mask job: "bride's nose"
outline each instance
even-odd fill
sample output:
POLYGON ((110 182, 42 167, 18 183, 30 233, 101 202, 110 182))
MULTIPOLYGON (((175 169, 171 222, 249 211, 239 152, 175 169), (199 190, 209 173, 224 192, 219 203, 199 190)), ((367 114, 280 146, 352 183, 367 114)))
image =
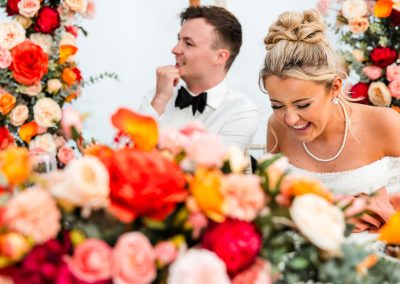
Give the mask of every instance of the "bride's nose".
POLYGON ((285 114, 285 122, 288 126, 292 126, 296 124, 299 119, 299 117, 296 111, 288 109, 285 114))

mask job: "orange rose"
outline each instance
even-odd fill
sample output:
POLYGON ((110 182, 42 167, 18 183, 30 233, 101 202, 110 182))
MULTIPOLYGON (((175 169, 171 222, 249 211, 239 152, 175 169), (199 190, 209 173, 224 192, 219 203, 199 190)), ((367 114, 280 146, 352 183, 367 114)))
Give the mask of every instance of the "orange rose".
POLYGON ((393 2, 390 0, 378 0, 374 8, 374 15, 378 18, 384 18, 388 17, 391 13, 392 12, 393 2))
POLYGON ((0 113, 4 115, 8 114, 14 107, 16 102, 16 98, 12 95, 8 93, 4 93, 0 94, 0 113))
POLYGON ((282 182, 281 190, 281 194, 289 198, 291 197, 295 197, 307 194, 314 194, 319 196, 325 199, 330 202, 334 201, 333 200, 333 194, 328 190, 324 187, 320 181, 309 178, 308 177, 286 176, 282 182))
POLYGON ((31 121, 31 122, 25 124, 20 127, 19 131, 19 135, 22 140, 26 142, 29 142, 33 136, 37 135, 39 131, 39 128, 36 122, 35 121, 31 121))
POLYGON ((70 68, 64 68, 61 76, 62 80, 69 86, 72 86, 77 80, 77 76, 75 72, 70 68))
POLYGON ((59 49, 60 55, 59 62, 60 64, 64 64, 69 57, 75 54, 76 54, 77 50, 78 50, 77 47, 70 45, 62 45, 59 49))
POLYGON ((28 40, 26 40, 14 47, 11 51, 13 59, 12 65, 10 66, 14 79, 19 83, 26 85, 32 85, 37 84, 48 71, 48 55, 43 51, 41 47, 35 44, 28 40))
POLYGON ((25 148, 10 147, 5 150, 0 152, 0 171, 6 176, 7 180, 10 185, 17 185, 23 183, 28 178, 30 173, 29 154, 28 150, 25 148))
POLYGON ((391 216, 388 222, 383 226, 379 232, 379 240, 380 240, 388 244, 400 245, 400 235, 399 231, 400 225, 400 211, 391 216))

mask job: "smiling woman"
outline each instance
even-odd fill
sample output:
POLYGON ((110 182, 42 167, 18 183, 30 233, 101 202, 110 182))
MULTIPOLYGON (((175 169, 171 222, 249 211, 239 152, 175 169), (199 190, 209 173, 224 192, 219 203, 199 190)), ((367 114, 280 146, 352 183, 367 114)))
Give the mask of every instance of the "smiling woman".
POLYGON ((260 79, 270 100, 273 111, 268 123, 267 147, 270 152, 281 152, 288 157, 293 172, 300 172, 321 179, 335 194, 353 195, 364 192, 369 194, 384 187, 389 193, 400 193, 400 132, 393 131, 400 123, 400 115, 394 111, 386 108, 376 108, 348 101, 342 90, 342 80, 346 75, 341 72, 325 33, 325 27, 316 11, 308 10, 303 13, 286 12, 280 15, 277 21, 270 26, 268 34, 264 40, 267 51, 264 67, 260 74, 260 79))

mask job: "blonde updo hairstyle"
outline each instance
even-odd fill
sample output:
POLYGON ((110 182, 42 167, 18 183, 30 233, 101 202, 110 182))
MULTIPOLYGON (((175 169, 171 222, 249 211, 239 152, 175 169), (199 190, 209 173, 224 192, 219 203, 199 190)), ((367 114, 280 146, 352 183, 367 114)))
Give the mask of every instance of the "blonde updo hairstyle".
POLYGON ((325 33, 326 28, 317 11, 313 10, 307 10, 302 13, 294 12, 285 12, 280 15, 277 21, 270 26, 268 33, 264 40, 265 45, 267 52, 265 59, 264 66, 260 73, 260 82, 264 87, 264 82, 267 76, 274 75, 281 78, 292 78, 313 81, 320 84, 324 84, 328 90, 331 88, 332 83, 337 76, 344 78, 343 73, 339 69, 337 63, 337 58, 330 45, 325 33))

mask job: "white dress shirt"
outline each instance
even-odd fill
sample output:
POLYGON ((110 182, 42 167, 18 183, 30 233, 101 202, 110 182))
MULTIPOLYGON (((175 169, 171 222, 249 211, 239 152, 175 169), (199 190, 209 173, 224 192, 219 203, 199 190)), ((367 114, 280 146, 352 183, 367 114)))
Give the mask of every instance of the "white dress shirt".
POLYGON ((155 94, 155 90, 151 92, 142 99, 141 105, 138 110, 141 113, 149 115, 155 118, 158 122, 160 127, 168 126, 180 129, 192 121, 197 120, 211 133, 221 136, 226 146, 235 145, 243 149, 250 143, 252 138, 257 131, 259 116, 258 108, 242 93, 229 89, 226 80, 224 80, 207 91, 207 104, 205 109, 202 114, 198 111, 193 115, 191 106, 181 109, 175 106, 175 102, 180 85, 175 88, 173 95, 167 104, 164 112, 161 116, 150 104, 155 94))

